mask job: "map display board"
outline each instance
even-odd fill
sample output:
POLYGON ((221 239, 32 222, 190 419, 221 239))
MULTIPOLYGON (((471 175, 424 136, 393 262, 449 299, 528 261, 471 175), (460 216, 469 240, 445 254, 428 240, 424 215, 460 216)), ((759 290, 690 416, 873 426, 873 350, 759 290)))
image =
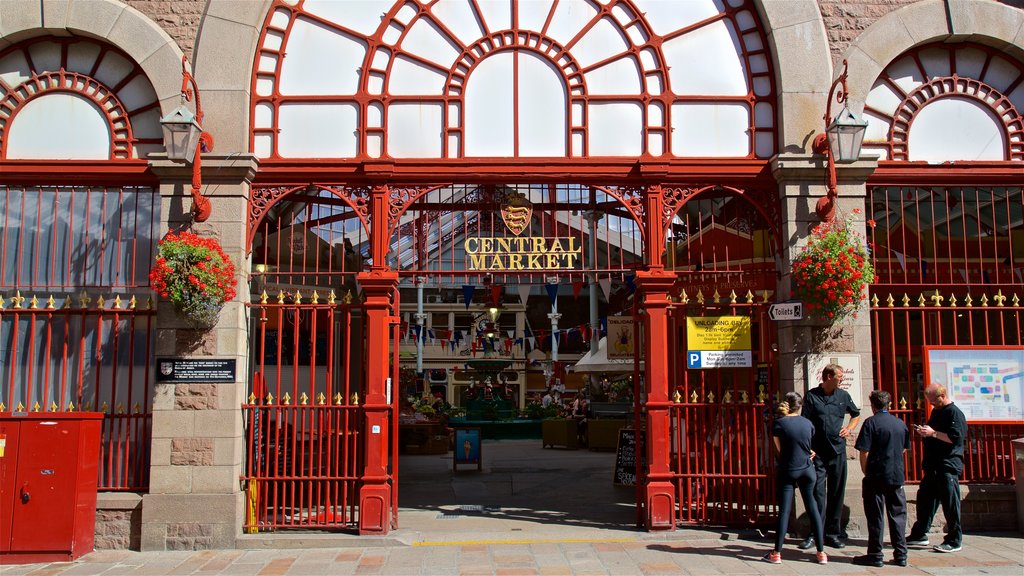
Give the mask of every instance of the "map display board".
POLYGON ((948 395, 963 412, 969 422, 1018 423, 1024 421, 1024 347, 996 347, 992 346, 960 347, 933 346, 924 348, 926 382, 940 384, 946 387, 948 395))

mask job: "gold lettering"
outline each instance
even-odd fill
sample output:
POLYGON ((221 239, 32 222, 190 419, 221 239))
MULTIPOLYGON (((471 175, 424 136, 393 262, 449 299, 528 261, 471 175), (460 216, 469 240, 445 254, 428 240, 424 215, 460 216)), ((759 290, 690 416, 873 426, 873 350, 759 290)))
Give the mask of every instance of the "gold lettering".
POLYGON ((542 253, 546 252, 545 247, 545 239, 542 237, 532 237, 532 241, 533 245, 531 251, 537 253, 542 253))
POLYGON ((575 268, 576 266, 575 260, 582 255, 578 253, 569 253, 565 255, 567 261, 565 267, 569 269, 575 268))
POLYGON ((502 259, 500 255, 493 255, 491 264, 490 269, 493 270, 500 270, 505 268, 502 259))
POLYGON ((531 270, 542 269, 542 266, 540 260, 541 254, 533 253, 528 254, 528 264, 527 268, 531 270))
POLYGON ((511 243, 509 239, 502 238, 498 238, 497 241, 498 246, 498 250, 507 253, 511 251, 511 243))
POLYGON ((509 269, 516 270, 523 270, 522 258, 522 254, 509 254, 509 269))
POLYGON ((554 238, 551 242, 549 251, 550 253, 565 252, 562 246, 560 239, 554 238))
POLYGON ((488 237, 481 239, 481 251, 488 254, 493 253, 493 238, 488 237))
POLYGON ((486 256, 481 254, 471 254, 470 257, 469 270, 479 270, 484 269, 485 265, 485 260, 486 256))
POLYGON ((546 264, 548 269, 556 269, 560 267, 559 265, 560 255, 552 253, 549 253, 545 255, 546 257, 546 264))
POLYGON ((569 245, 569 249, 568 251, 572 253, 581 252, 582 250, 581 248, 576 246, 577 237, 568 237, 569 245))
POLYGON ((476 254, 479 249, 479 238, 469 238, 465 240, 464 245, 465 251, 469 254, 476 254), (472 243, 474 247, 470 247, 472 243))

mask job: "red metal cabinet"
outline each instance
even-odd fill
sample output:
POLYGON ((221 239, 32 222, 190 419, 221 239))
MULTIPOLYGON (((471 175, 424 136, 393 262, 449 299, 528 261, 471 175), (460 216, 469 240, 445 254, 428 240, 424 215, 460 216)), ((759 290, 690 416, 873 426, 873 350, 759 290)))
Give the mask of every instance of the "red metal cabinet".
POLYGON ((0 489, 0 564, 72 560, 92 550, 94 541, 99 450, 102 413, 29 413, 22 416, 0 415, 0 489))

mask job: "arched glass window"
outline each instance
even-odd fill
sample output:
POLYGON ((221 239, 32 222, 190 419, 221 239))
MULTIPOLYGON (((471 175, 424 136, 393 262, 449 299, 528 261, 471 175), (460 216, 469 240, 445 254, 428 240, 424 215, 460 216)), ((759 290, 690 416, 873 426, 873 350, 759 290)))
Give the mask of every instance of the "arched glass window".
POLYGON ((526 2, 443 0, 431 3, 390 1, 352 3, 276 0, 266 19, 254 71, 252 151, 261 158, 331 158, 618 157, 769 158, 776 150, 774 83, 765 39, 751 0, 690 0, 678 4, 654 0, 539 0, 526 2))

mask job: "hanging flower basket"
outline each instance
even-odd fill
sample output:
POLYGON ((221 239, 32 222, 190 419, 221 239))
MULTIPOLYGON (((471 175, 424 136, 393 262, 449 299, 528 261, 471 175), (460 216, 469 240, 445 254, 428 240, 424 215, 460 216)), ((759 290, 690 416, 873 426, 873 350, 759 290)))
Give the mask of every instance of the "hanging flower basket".
POLYGON ((794 260, 793 267, 794 293, 804 304, 805 310, 814 317, 833 322, 838 321, 851 314, 855 317, 860 301, 866 297, 864 287, 874 280, 874 271, 862 236, 852 230, 850 220, 837 218, 832 221, 820 224, 812 232, 811 238, 794 260))
POLYGON ((168 233, 158 244, 158 257, 149 275, 151 286, 163 298, 169 299, 173 303, 178 314, 194 327, 212 327, 216 322, 223 305, 234 298, 236 282, 234 265, 215 239, 201 237, 191 232, 173 233, 168 233))

